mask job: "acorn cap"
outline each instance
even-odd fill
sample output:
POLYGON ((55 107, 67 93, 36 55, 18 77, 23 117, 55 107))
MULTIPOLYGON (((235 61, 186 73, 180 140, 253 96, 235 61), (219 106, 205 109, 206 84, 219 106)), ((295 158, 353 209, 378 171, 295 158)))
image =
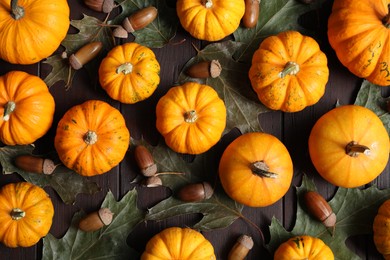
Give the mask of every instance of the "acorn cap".
POLYGON ((75 54, 72 54, 69 58, 69 62, 72 68, 74 68, 76 70, 81 69, 83 66, 80 61, 75 54))
POLYGON ((213 188, 211 186, 208 182, 203 182, 204 194, 205 197, 203 198, 207 199, 211 198, 214 192, 213 188))
POLYGON ((117 38, 124 38, 122 39, 128 38, 128 32, 121 26, 116 27, 113 31, 113 36, 117 38))
POLYGON ((105 208, 101 208, 100 210, 99 208, 98 214, 100 219, 104 225, 108 225, 111 224, 113 217, 113 213, 109 210, 111 209, 105 208))
POLYGON ((42 172, 47 175, 48 175, 52 174, 55 169, 58 166, 56 165, 55 165, 53 161, 49 159, 44 159, 43 161, 42 172))
POLYGON ((327 218, 322 221, 323 224, 327 227, 334 227, 336 223, 337 219, 337 218, 334 212, 331 213, 333 214, 330 214, 327 218))
POLYGON ((157 187, 162 186, 162 182, 161 178, 160 178, 157 176, 153 176, 146 178, 144 183, 146 187, 157 187))
POLYGON ((220 64, 218 60, 212 60, 210 64, 210 74, 212 78, 215 78, 219 76, 222 70, 222 66, 220 64))
POLYGON ((104 0, 102 6, 102 11, 105 13, 110 13, 113 9, 115 6, 114 0, 104 0))

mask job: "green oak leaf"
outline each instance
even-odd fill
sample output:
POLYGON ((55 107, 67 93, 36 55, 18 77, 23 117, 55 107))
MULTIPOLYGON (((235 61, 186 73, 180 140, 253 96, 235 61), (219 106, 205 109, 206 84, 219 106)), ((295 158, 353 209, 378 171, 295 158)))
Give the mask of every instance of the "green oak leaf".
POLYGON ((174 194, 148 209, 145 220, 161 220, 179 215, 199 213, 203 215, 202 219, 193 226, 193 228, 204 231, 226 227, 242 216, 241 213, 243 206, 230 199, 225 193, 221 187, 215 187, 214 194, 210 199, 198 202, 184 202, 178 199, 175 194, 180 188, 189 183, 197 183, 207 181, 213 186, 216 182, 216 176, 219 159, 212 152, 199 155, 190 163, 186 163, 184 159, 178 154, 174 152, 164 145, 160 144, 154 147, 149 147, 155 161, 158 166, 159 172, 165 172, 169 173, 176 172, 184 173, 179 175, 173 174, 164 174, 160 175, 163 185, 170 188, 174 194))
POLYGON ((197 55, 188 61, 181 72, 177 81, 181 84, 187 81, 194 81, 211 86, 216 90, 219 96, 224 100, 227 111, 227 121, 225 133, 236 127, 243 133, 254 131, 261 131, 258 119, 258 114, 269 111, 270 110, 259 102, 256 95, 251 86, 248 76, 249 66, 245 64, 233 60, 232 55, 242 44, 232 41, 224 41, 226 42, 215 43, 207 45, 204 49, 198 51, 197 55), (204 60, 218 60, 222 67, 221 75, 215 78, 197 79, 188 77, 185 72, 190 66, 204 60))
POLYGON ((67 88, 71 86, 71 81, 74 75, 75 71, 75 70, 71 69, 67 59, 65 59, 59 54, 58 54, 50 56, 42 63, 49 64, 52 68, 52 69, 50 73, 45 77, 44 81, 48 87, 52 86, 56 83, 60 81, 64 82, 67 88))
POLYGON ((3 174, 8 174, 17 173, 25 180, 38 186, 42 187, 48 186, 52 187, 66 204, 70 204, 74 203, 77 195, 81 193, 90 194, 94 194, 102 189, 94 182, 91 182, 86 178, 69 169, 62 165, 58 165, 54 172, 50 175, 38 174, 24 171, 16 167, 13 163, 14 158, 19 155, 33 155, 34 145, 21 145, 19 146, 6 146, 0 148, 0 162, 3 169, 3 174))
POLYGON ((112 20, 108 22, 111 24, 115 24, 120 25, 122 21, 133 13, 145 7, 152 6, 156 7, 158 9, 158 13, 157 17, 154 21, 144 28, 136 31, 132 33, 135 37, 135 42, 150 48, 160 48, 168 44, 175 35, 179 21, 174 8, 171 8, 167 5, 165 0, 123 0, 118 2, 122 8, 122 12, 112 20))
POLYGON ((373 221, 381 204, 386 200, 390 198, 390 189, 379 190, 377 187, 373 186, 363 190, 356 188, 347 189, 339 187, 334 197, 328 202, 337 217, 337 221, 333 235, 331 230, 326 229, 323 224, 308 214, 304 204, 303 198, 305 191, 315 191, 316 187, 313 181, 304 176, 301 186, 296 189, 298 201, 295 225, 291 231, 286 231, 280 222, 274 217, 271 223, 270 228, 271 240, 266 246, 270 252, 274 252, 280 244, 292 237, 304 234, 322 239, 332 250, 336 259, 342 260, 347 259, 356 260, 360 259, 355 253, 348 249, 345 243, 346 239, 351 236, 360 235, 372 234, 372 227, 373 221))
POLYGON ((137 208, 137 193, 135 189, 126 193, 124 197, 117 203, 111 191, 108 192, 101 206, 103 208, 109 208, 114 215, 111 224, 93 232, 86 232, 82 231, 77 228, 79 221, 84 214, 80 212, 76 213, 72 220, 71 226, 63 237, 59 239, 50 234, 43 238, 43 260, 56 259, 60 260, 93 259, 118 260, 125 259, 138 259, 139 255, 135 250, 129 247, 126 243, 126 239, 129 234, 135 227, 139 223, 144 220, 144 212, 137 208))
POLYGON ((267 37, 288 30, 296 30, 308 35, 308 31, 299 24, 298 19, 301 15, 308 12, 319 8, 320 6, 325 0, 314 1, 312 4, 303 4, 296 0, 274 0, 272 1, 261 1, 260 6, 260 13, 256 27, 250 29, 240 26, 233 34, 236 41, 243 44, 236 52, 234 55, 235 60, 241 61, 246 63, 250 63, 254 52, 259 46, 262 40, 267 37))
POLYGON ((363 106, 371 110, 380 118, 384 125, 388 133, 390 134, 390 114, 386 109, 389 98, 382 97, 381 90, 383 90, 383 87, 373 84, 366 80, 364 80, 360 88, 356 99, 354 104, 357 105, 363 106))

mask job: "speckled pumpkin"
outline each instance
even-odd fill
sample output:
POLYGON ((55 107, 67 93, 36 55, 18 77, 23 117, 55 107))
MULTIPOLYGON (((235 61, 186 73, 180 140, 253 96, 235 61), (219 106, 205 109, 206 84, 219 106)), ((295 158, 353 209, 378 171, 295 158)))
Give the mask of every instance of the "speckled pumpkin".
POLYGON ((252 64, 249 71, 249 77, 251 84, 259 99, 264 105, 273 110, 280 110, 286 112, 295 112, 303 110, 305 107, 316 104, 324 94, 329 75, 329 70, 327 64, 327 57, 320 49, 319 45, 313 38, 303 35, 296 31, 286 31, 273 36, 268 37, 263 41, 252 57, 252 64))
POLYGON ((170 260, 174 259, 181 260, 215 260, 216 258, 212 244, 199 232, 190 228, 171 227, 165 229, 151 238, 147 243, 146 248, 141 257, 141 260, 170 260))
POLYGON ((51 227, 54 214, 54 208, 51 200, 47 193, 41 188, 28 182, 20 182, 16 183, 11 183, 6 185, 1 188, 0 193, 0 242, 9 247, 29 247, 35 245, 43 237, 47 235, 51 227))
POLYGON ((150 49, 137 43, 132 42, 117 46, 112 49, 102 61, 99 68, 99 80, 102 87, 110 97, 123 103, 129 104, 133 104, 146 99, 152 95, 160 83, 160 66, 155 56, 154 52, 150 49))
POLYGON ((60 159, 65 166, 84 176, 92 176, 102 174, 108 171, 119 164, 123 159, 129 146, 130 138, 130 133, 126 126, 125 121, 120 111, 105 102, 97 100, 88 100, 82 104, 72 107, 62 117, 58 124, 54 142, 56 150, 60 159))
POLYGON ((38 77, 22 71, 11 71, 0 77, 0 138, 2 142, 8 145, 24 145, 33 143, 47 133, 52 124, 55 108, 55 101, 44 81, 38 77))
POLYGON ((212 87, 194 82, 187 82, 182 85, 173 87, 158 101, 156 109, 156 126, 158 130, 164 138, 167 145, 175 152, 189 154, 199 154, 207 151, 219 141, 226 126, 226 108, 223 101, 212 87))

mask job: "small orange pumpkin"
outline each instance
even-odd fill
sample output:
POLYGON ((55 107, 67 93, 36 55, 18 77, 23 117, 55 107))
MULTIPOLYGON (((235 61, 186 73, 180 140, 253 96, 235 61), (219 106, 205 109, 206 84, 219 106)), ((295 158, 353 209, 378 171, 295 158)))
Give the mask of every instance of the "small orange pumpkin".
POLYGON ((286 112, 295 112, 303 110, 306 107, 317 103, 324 94, 326 85, 329 77, 329 70, 327 66, 327 57, 320 49, 319 45, 313 38, 303 35, 296 31, 286 31, 265 39, 254 54, 252 60, 252 64, 249 71, 249 76, 251 84, 259 99, 264 105, 273 110, 280 110, 286 112))
POLYGON ((31 64, 36 63, 48 57, 56 51, 60 44, 67 34, 70 23, 70 10, 67 0, 0 0, 0 58, 10 63, 19 64, 31 64))
POLYGON ((82 104, 74 106, 67 111, 61 119, 58 124, 54 142, 56 150, 60 159, 65 166, 84 176, 92 176, 102 174, 108 171, 119 164, 123 159, 129 146, 130 138, 130 133, 126 126, 125 121, 120 111, 111 106, 105 102, 97 100, 88 100, 82 104))
POLYGON ((325 244, 321 239, 310 236, 304 235, 302 236, 298 236, 291 238, 285 242, 281 244, 275 252, 274 257, 275 260, 281 260, 304 259, 329 260, 334 260, 334 255, 330 247, 325 244))
POLYGON ((234 200, 242 204, 253 207, 263 207, 268 206, 274 203, 284 196, 290 187, 293 174, 293 164, 289 152, 282 142, 274 136, 264 133, 255 132, 243 134, 229 144, 223 153, 219 165, 219 176, 223 187, 226 193, 234 200))
POLYGON ((373 237, 375 245, 378 251, 383 255, 386 260, 390 260, 390 199, 382 203, 374 219, 373 226, 373 237))
POLYGON ((390 86, 390 5, 388 0, 335 0, 333 4, 332 11, 328 21, 328 35, 329 43, 335 51, 340 62, 354 74, 359 77, 364 78, 373 83, 382 86, 390 86))
POLYGON ((51 200, 47 193, 41 188, 28 182, 21 182, 17 183, 11 183, 2 187, 0 191, 0 242, 1 242, 8 247, 29 247, 36 244, 41 238, 47 235, 51 227, 54 213, 54 208, 51 200))
POLYGON ((165 260, 177 259, 184 260, 196 259, 203 260, 215 260, 216 258, 212 244, 199 232, 190 228, 171 227, 165 229, 151 238, 148 242, 145 250, 141 257, 141 260, 156 260, 154 259, 165 260))
POLYGON ((376 114, 367 108, 356 105, 345 105, 332 109, 319 118, 312 129, 309 138, 309 153, 312 161, 319 174, 326 180, 336 186, 347 188, 352 188, 367 184, 379 176, 386 166, 388 161, 390 149, 388 134, 382 122, 376 114))
POLYGON ((47 86, 43 80, 36 76, 20 71, 11 71, 0 77, 0 115, 2 115, 0 119, 0 138, 2 142, 8 145, 20 145, 31 144, 46 134, 52 124, 55 108, 55 102, 53 97, 50 93, 47 86))
POLYGON ((108 94, 110 97, 123 103, 133 104, 146 99, 152 95, 160 83, 160 66, 155 56, 154 52, 150 49, 137 43, 132 42, 117 46, 112 49, 102 61, 99 68, 99 80, 102 87, 108 94))
POLYGON ((219 141, 225 128, 226 122, 226 109, 223 101, 212 87, 194 82, 187 82, 182 85, 173 87, 158 101, 156 108, 156 126, 158 130, 163 136, 167 145, 175 152, 189 154, 199 154, 208 150, 219 141))

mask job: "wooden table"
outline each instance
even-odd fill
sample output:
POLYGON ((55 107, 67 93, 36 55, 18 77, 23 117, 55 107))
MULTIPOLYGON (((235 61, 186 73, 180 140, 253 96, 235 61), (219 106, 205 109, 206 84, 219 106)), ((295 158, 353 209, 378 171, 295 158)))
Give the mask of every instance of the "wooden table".
MULTIPOLYGON (((321 49, 327 54, 330 71, 330 76, 325 95, 317 104, 297 113, 285 113, 275 111, 259 114, 259 121, 263 131, 277 136, 286 146, 290 152, 295 166, 295 173, 292 186, 284 198, 271 206, 260 209, 245 207, 242 214, 263 230, 266 241, 270 238, 268 227, 273 216, 279 219, 286 229, 292 228, 295 221, 296 204, 295 187, 300 185, 303 172, 314 180, 320 193, 329 199, 334 195, 336 188, 323 180, 317 173, 311 163, 307 149, 307 139, 313 125, 318 118, 335 106, 338 99, 341 104, 353 103, 362 80, 351 74, 337 59, 327 40, 326 33, 326 23, 333 1, 329 0, 319 9, 320 19, 316 26, 320 29, 317 34, 321 49)), ((109 98, 101 89, 91 86, 89 77, 83 68, 76 74, 71 88, 67 90, 59 83, 49 89, 56 101, 55 117, 52 129, 42 138, 36 144, 39 151, 44 152, 54 151, 53 140, 56 125, 67 109, 88 99, 98 99, 106 101, 122 111, 133 138, 139 139, 144 132, 155 141, 160 137, 154 128, 154 108, 158 100, 175 82, 185 63, 196 54, 195 46, 200 49, 208 43, 191 38, 180 26, 175 39, 179 44, 170 44, 160 49, 154 49, 161 66, 161 82, 156 92, 147 101, 134 105, 124 105, 109 98), (136 111, 149 111, 151 116, 136 111)), ((90 178, 102 187, 102 191, 92 195, 79 194, 74 205, 65 205, 51 187, 44 187, 54 201, 55 213, 54 220, 50 233, 59 239, 66 233, 74 213, 81 209, 89 213, 99 208, 108 190, 112 191, 118 200, 129 190, 136 186, 139 193, 139 208, 145 209, 153 205, 165 197, 169 193, 163 188, 150 189, 130 183, 138 173, 132 155, 128 155, 123 163, 106 174, 90 178)), ((226 259, 228 252, 239 235, 245 233, 251 235, 255 241, 255 247, 249 254, 248 259, 271 259, 270 255, 261 245, 261 240, 258 232, 244 221, 239 219, 226 229, 205 232, 204 234, 212 243, 219 259, 226 259)), ((200 215, 186 215, 158 222, 141 223, 129 236, 128 243, 135 249, 142 252, 149 238, 165 227, 190 225, 199 220, 200 215)), ((0 244, 0 259, 42 259, 42 240, 34 247, 10 249, 0 244)), ((362 236, 348 239, 348 245, 363 259, 382 259, 373 244, 372 236, 362 236)), ((12 70, 21 70, 44 77, 50 72, 50 67, 42 63, 26 66, 8 64, 0 60, 0 75, 12 70)), ((105 16, 85 8, 82 1, 68 0, 71 7, 71 19, 81 19, 83 13, 101 18, 105 16)), ((390 170, 388 165, 384 173, 372 183, 381 188, 390 188, 390 170)), ((1 176, 0 186, 23 179, 16 174, 1 176)), ((224 138, 222 142, 228 143, 232 139, 224 138)), ((388 89, 383 89, 383 94, 388 95, 388 89)), ((234 131, 227 136, 233 136, 238 133, 234 131)), ((312 21, 307 16, 304 20, 312 21)))

